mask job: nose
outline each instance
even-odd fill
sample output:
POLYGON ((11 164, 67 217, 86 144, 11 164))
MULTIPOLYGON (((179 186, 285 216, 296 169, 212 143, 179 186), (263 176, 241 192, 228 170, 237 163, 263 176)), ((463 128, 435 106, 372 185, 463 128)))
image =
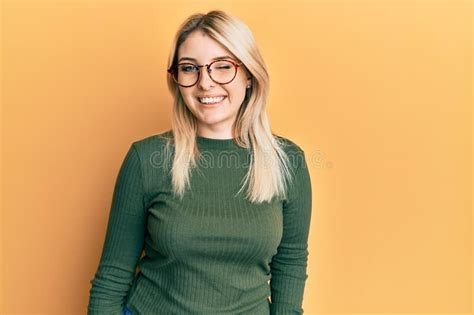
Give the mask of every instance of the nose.
POLYGON ((211 78, 208 71, 207 66, 206 68, 205 66, 201 68, 200 73, 200 77, 198 83, 197 83, 200 89, 206 90, 215 85, 215 83, 211 78))

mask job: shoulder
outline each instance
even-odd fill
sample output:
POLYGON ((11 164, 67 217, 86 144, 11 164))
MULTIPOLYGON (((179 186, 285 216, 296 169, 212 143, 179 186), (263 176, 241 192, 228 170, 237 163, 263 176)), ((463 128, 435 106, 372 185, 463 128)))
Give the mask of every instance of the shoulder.
POLYGON ((172 135, 171 129, 166 131, 162 132, 137 139, 130 144, 127 156, 128 165, 133 165, 135 171, 140 170, 145 191, 147 192, 155 185, 163 185, 167 179, 167 173, 169 169, 168 160, 169 162, 169 151, 166 151, 166 144, 168 140, 172 135), (157 173, 165 175, 166 176, 155 176, 157 173))
POLYGON ((307 167, 305 152, 300 145, 298 145, 295 141, 283 136, 274 134, 275 138, 285 153, 288 159, 287 161, 290 163, 290 168, 296 173, 299 169, 307 167))
POLYGON ((133 141, 130 147, 130 150, 135 151, 145 174, 152 170, 152 169, 161 168, 165 171, 167 167, 173 153, 172 150, 168 150, 167 144, 168 140, 172 138, 172 130, 166 130, 166 131, 144 137, 133 141))
POLYGON ((135 140, 132 144, 136 150, 143 154, 150 151, 154 151, 162 149, 165 146, 169 139, 172 139, 172 130, 167 130, 156 134, 151 135, 135 140))
POLYGON ((304 154, 304 150, 294 141, 288 138, 281 135, 273 134, 274 137, 278 144, 284 149, 286 153, 300 154, 304 154))

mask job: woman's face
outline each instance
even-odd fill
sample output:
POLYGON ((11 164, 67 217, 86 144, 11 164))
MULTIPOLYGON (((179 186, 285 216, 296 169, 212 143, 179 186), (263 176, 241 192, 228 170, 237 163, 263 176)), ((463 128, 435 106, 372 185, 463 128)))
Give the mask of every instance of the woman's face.
MULTIPOLYGON (((242 64, 237 70, 235 78, 229 83, 223 85, 215 82, 210 78, 206 67, 200 67, 200 79, 194 86, 188 87, 178 87, 187 106, 197 119, 198 129, 198 134, 205 137, 227 139, 232 137, 232 126, 235 120, 240 107, 245 97, 246 87, 250 82, 249 76, 242 64), (216 97, 219 96, 226 96, 222 101, 216 104, 208 105, 201 103, 200 98, 206 96, 216 97)), ((193 31, 179 47, 178 54, 178 63, 186 62, 198 65, 203 65, 211 63, 215 57, 229 56, 232 61, 238 62, 228 50, 217 42, 201 31, 193 31), (183 58, 193 58, 184 60, 183 58)))

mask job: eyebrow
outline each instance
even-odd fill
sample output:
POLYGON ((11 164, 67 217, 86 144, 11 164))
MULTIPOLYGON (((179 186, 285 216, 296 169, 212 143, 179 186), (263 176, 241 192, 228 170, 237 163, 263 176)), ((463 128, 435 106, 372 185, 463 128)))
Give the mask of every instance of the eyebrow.
MULTIPOLYGON (((227 55, 225 56, 215 57, 210 60, 214 61, 212 60, 228 59, 233 59, 233 58, 227 55)), ((178 60, 178 62, 179 62, 183 60, 197 61, 195 58, 187 57, 183 57, 178 60)))

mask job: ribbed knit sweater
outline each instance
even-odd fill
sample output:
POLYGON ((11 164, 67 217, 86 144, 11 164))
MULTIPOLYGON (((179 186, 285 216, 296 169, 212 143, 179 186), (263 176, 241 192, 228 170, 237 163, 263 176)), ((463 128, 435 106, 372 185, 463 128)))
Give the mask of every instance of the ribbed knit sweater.
POLYGON ((304 152, 299 146, 284 137, 277 136, 285 142, 284 150, 290 158, 290 169, 294 177, 286 198, 260 204, 252 203, 244 197, 247 187, 237 196, 250 162, 251 150, 239 147, 232 139, 214 139, 197 136, 196 141, 202 157, 190 178, 190 188, 181 199, 173 195, 169 167, 163 163, 166 137, 173 137, 170 130, 132 143, 123 161, 116 180, 103 248, 97 271, 91 281, 88 314, 122 315, 125 306, 134 314, 146 315, 177 314, 242 314, 257 315, 302 314, 303 293, 307 277, 308 239, 311 215, 311 183, 304 152))

